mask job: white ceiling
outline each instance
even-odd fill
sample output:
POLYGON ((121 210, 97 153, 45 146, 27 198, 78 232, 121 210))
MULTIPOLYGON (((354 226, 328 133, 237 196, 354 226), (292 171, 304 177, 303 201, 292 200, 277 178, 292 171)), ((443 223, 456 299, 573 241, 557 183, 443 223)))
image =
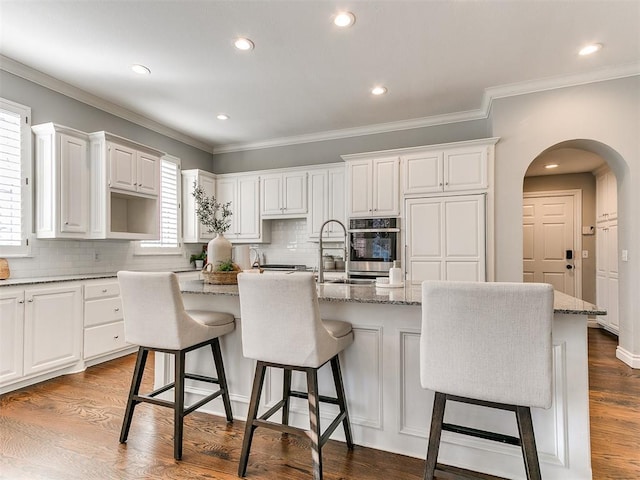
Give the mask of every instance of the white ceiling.
POLYGON ((357 1, 241 1, 160 1, 0 0, 0 52, 4 69, 46 84, 51 76, 92 95, 79 98, 104 99, 112 105, 111 111, 125 117, 149 119, 148 125, 160 124, 178 132, 178 137, 210 150, 221 151, 280 141, 334 137, 445 122, 457 119, 486 117, 490 99, 500 95, 640 73, 640 0, 576 1, 513 0, 507 1, 357 1), (358 19, 350 29, 337 29, 331 19, 342 8, 353 12, 358 19), (577 49, 590 42, 604 43, 604 50, 590 57, 578 57, 577 49), (242 53, 233 47, 234 39, 242 34, 255 41, 255 50, 242 53), (150 67, 151 76, 138 77, 128 68, 135 62, 150 67), (389 93, 375 98, 368 92, 375 84, 385 84, 389 93), (220 121, 215 118, 220 111, 229 114, 230 120, 220 121))

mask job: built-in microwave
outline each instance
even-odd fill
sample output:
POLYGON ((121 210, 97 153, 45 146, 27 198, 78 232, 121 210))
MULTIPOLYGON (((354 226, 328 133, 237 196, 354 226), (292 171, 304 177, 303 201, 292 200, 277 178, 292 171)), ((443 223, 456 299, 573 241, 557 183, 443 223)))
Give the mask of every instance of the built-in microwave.
POLYGON ((400 231, 398 218, 356 218, 349 221, 349 276, 353 278, 366 277, 388 276, 389 269, 393 266, 393 261, 400 261, 400 231))

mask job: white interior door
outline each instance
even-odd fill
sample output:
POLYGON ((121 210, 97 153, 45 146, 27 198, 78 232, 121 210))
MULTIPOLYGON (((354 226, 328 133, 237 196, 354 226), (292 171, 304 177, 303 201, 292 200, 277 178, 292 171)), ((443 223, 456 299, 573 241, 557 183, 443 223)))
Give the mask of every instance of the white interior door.
POLYGON ((575 209, 574 195, 566 195, 539 197, 525 195, 523 202, 523 281, 549 283, 557 290, 572 296, 576 296, 576 271, 575 267, 576 257, 575 235, 574 228, 575 209))

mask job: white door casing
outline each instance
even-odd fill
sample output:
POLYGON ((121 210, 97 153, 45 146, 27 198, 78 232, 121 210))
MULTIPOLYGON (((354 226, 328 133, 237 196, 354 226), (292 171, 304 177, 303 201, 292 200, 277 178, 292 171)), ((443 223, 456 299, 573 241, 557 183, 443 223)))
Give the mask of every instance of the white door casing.
POLYGON ((581 190, 562 191, 530 192, 524 194, 523 203, 523 281, 532 282, 549 283, 558 291, 581 298, 582 294, 581 281, 581 190), (571 251, 572 259, 567 259, 567 251, 571 251))

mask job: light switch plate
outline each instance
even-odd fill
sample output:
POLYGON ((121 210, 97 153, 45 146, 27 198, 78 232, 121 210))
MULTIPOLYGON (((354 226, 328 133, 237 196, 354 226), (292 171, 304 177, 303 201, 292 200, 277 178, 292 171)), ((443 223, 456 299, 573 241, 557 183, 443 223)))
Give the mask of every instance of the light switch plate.
POLYGON ((621 253, 621 260, 626 262, 627 260, 628 262, 628 250, 622 250, 621 253))
POLYGON ((589 258, 589 251, 587 250, 582 250, 582 258, 585 259, 589 258))

